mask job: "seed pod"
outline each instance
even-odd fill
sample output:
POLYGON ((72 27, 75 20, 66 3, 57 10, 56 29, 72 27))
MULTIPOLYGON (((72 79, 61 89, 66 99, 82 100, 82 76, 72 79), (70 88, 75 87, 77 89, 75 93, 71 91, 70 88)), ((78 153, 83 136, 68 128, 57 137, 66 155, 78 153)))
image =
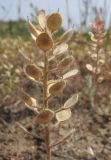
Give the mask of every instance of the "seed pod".
POLYGON ((40 26, 43 30, 46 28, 46 20, 45 11, 44 10, 40 10, 38 16, 37 15, 37 20, 40 26))
POLYGON ((66 84, 65 81, 61 80, 63 81, 60 80, 54 83, 51 83, 48 87, 48 92, 49 94, 54 96, 58 94, 59 92, 63 90, 66 84))
POLYGON ((74 94, 65 102, 64 107, 65 108, 69 108, 76 104, 78 101, 78 94, 74 94))
POLYGON ((34 110, 38 111, 36 110, 38 109, 33 107, 37 107, 37 104, 36 99, 35 99, 22 90, 20 92, 19 90, 19 94, 18 92, 20 99, 21 97, 21 99, 29 109, 34 110))
POLYGON ((46 109, 40 113, 37 117, 36 122, 37 120, 37 123, 43 124, 47 124, 51 121, 54 116, 54 112, 53 111, 49 109, 46 109))
POLYGON ((51 37, 46 33, 44 32, 45 33, 41 33, 38 37, 36 41, 36 42, 38 46, 41 50, 46 51, 50 50, 53 46, 53 42, 51 37))
POLYGON ((97 54, 92 54, 89 56, 93 59, 91 60, 97 61, 97 54))
POLYGON ((62 122, 68 120, 71 116, 71 112, 70 107, 69 109, 63 110, 60 111, 56 113, 56 119, 60 122, 62 122))
POLYGON ((25 73, 28 77, 29 78, 32 80, 36 81, 40 80, 39 79, 42 75, 42 70, 34 64, 30 64, 26 66, 25 69, 25 73))
POLYGON ((37 64, 40 68, 44 68, 44 62, 43 61, 39 61, 37 64))
POLYGON ((29 30, 33 36, 34 35, 36 37, 42 32, 35 28, 35 27, 29 19, 29 24, 28 22, 29 26, 29 30))
POLYGON ((60 43, 66 43, 72 38, 73 34, 73 29, 72 28, 67 31, 60 37, 59 42, 60 43))
POLYGON ((33 44, 36 45, 36 38, 32 33, 31 35, 33 44))
POLYGON ((70 65, 73 60, 73 56, 68 56, 70 57, 67 57, 60 61, 58 65, 58 69, 65 69, 70 65))
POLYGON ((92 32, 89 32, 90 37, 93 42, 97 42, 97 40, 95 36, 92 32))
POLYGON ((86 64, 86 68, 90 71, 92 72, 94 68, 93 67, 91 64, 86 64))
POLYGON ((74 69, 68 72, 63 75, 63 80, 67 80, 67 79, 71 78, 79 73, 78 69, 74 69))
POLYGON ((59 45, 54 49, 53 54, 55 55, 59 55, 67 51, 68 49, 68 44, 64 43, 63 43, 59 45))
POLYGON ((99 76, 101 77, 98 77, 97 81, 98 83, 102 83, 104 81, 104 77, 103 76, 99 76))
MULTIPOLYGON (((58 81, 54 80, 50 80, 49 79, 48 84, 49 85, 56 83, 58 81)), ((49 87, 51 86, 48 86, 48 88, 49 87)))
POLYGON ((98 65, 101 66, 103 66, 105 64, 105 60, 103 59, 99 59, 98 61, 98 65))
POLYGON ((62 23, 62 19, 60 14, 57 12, 55 12, 51 14, 47 17, 47 25, 50 31, 53 32, 59 29, 62 23))
POLYGON ((93 72, 93 73, 98 74, 102 73, 101 72, 101 68, 97 67, 99 68, 94 67, 93 72))

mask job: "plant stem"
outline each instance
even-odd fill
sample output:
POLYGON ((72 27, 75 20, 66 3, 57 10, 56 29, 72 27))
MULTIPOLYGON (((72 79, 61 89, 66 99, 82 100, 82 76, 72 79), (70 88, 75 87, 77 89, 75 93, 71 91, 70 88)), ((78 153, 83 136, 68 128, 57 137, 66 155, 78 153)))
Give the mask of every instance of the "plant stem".
POLYGON ((94 67, 96 67, 93 79, 92 87, 91 92, 91 105, 93 108, 93 110, 96 106, 96 96, 98 85, 97 78, 98 80, 98 67, 99 53, 99 41, 97 42, 96 55, 97 55, 96 66, 94 67))
POLYGON ((44 55, 44 109, 48 108, 48 95, 47 91, 48 83, 48 57, 46 52, 44 55))
POLYGON ((45 140, 47 152, 47 156, 46 160, 51 160, 51 154, 50 141, 50 135, 49 126, 47 126, 49 125, 45 126, 45 140))
MULTIPOLYGON (((48 83, 48 58, 47 53, 44 53, 44 109, 48 109, 48 95, 47 91, 48 83)), ((50 136, 49 125, 48 123, 45 127, 45 141, 46 145, 47 155, 46 160, 51 160, 51 155, 50 140, 50 136)))

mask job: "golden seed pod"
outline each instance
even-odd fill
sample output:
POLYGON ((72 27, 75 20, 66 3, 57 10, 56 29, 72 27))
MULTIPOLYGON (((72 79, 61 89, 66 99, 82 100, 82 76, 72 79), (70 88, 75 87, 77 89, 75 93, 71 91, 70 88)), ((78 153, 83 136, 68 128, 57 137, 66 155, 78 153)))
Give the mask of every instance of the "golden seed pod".
POLYGON ((64 107, 65 108, 69 108, 76 104, 78 101, 78 94, 74 94, 65 102, 64 107))
POLYGON ((60 80, 54 83, 51 83, 48 87, 48 92, 49 94, 54 96, 58 94, 59 92, 63 90, 66 84, 65 81, 61 80, 63 81, 60 80))
POLYGON ((97 54, 93 54, 95 53, 91 54, 90 57, 93 59, 91 60, 97 61, 97 54))
POLYGON ((37 37, 37 36, 42 32, 37 29, 35 27, 29 19, 28 28, 29 26, 29 30, 33 36, 37 37))
POLYGON ((93 67, 91 64, 86 64, 86 68, 90 71, 92 72, 94 68, 93 67))
POLYGON ((50 50, 53 46, 53 41, 51 37, 46 33, 44 32, 45 33, 41 33, 38 37, 36 41, 36 42, 38 46, 41 50, 46 51, 50 50))
POLYGON ((44 10, 40 10, 37 17, 37 20, 40 26, 43 30, 46 28, 46 20, 45 11, 44 10))
POLYGON ((36 45, 36 38, 32 33, 31 35, 33 44, 36 45))
POLYGON ((71 116, 71 112, 70 107, 69 109, 63 110, 60 111, 56 113, 56 119, 60 122, 62 122, 68 120, 71 116))
POLYGON ((105 78, 103 76, 99 76, 101 77, 98 77, 97 81, 98 83, 102 83, 103 82, 105 78))
POLYGON ((37 65, 41 68, 43 69, 44 67, 44 62, 43 61, 39 61, 38 63, 37 61, 37 65))
POLYGON ((37 120, 37 123, 43 124, 47 124, 51 121, 54 116, 54 112, 53 111, 49 109, 46 109, 40 113, 37 117, 36 122, 37 120))
POLYGON ((53 32, 59 29, 62 23, 62 19, 60 14, 57 12, 55 12, 51 14, 47 17, 47 26, 51 32, 53 32))
POLYGON ((97 39, 96 39, 94 34, 91 32, 89 32, 90 37, 93 42, 97 42, 97 39))
POLYGON ((103 66, 105 64, 105 60, 103 59, 99 59, 98 61, 98 65, 101 66, 103 66))
POLYGON ((58 65, 58 69, 62 69, 61 70, 65 69, 70 65, 73 60, 73 56, 68 56, 70 57, 67 57, 60 61, 58 65))
POLYGON ((67 51, 68 49, 68 44, 64 43, 59 45, 54 49, 53 54, 54 55, 59 55, 67 51))
POLYGON ((70 78, 71 78, 79 73, 78 69, 74 69, 68 72, 63 75, 63 79, 66 80, 70 78))
POLYGON ((36 99, 35 99, 22 90, 20 90, 18 94, 19 94, 19 96, 21 99, 29 109, 36 111, 37 111, 37 108, 33 108, 38 106, 37 105, 36 99))
POLYGON ((97 69, 95 66, 93 72, 96 74, 100 74, 101 72, 101 68, 98 67, 97 69))
POLYGON ((72 38, 73 34, 73 32, 74 32, 72 28, 67 31, 60 37, 59 42, 60 43, 66 43, 72 38))
POLYGON ((37 81, 38 81, 41 76, 42 76, 42 72, 41 69, 34 64, 30 64, 26 66, 25 69, 25 73, 28 77, 29 78, 32 80, 37 81))

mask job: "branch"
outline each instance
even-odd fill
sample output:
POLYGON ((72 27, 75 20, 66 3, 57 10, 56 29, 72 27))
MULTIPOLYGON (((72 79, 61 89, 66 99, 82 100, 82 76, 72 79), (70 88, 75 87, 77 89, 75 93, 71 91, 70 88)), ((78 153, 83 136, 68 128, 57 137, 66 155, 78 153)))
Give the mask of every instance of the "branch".
POLYGON ((50 148, 55 147, 55 146, 60 144, 66 140, 68 137, 69 139, 69 136, 76 130, 74 129, 64 137, 55 143, 51 144, 50 147, 50 148))
POLYGON ((61 108, 55 111, 55 113, 65 110, 72 108, 70 107, 61 107, 61 108))
POLYGON ((20 124, 21 123, 16 122, 17 126, 21 129, 27 134, 28 134, 34 138, 36 139, 41 138, 39 137, 35 134, 29 132, 25 127, 20 124))

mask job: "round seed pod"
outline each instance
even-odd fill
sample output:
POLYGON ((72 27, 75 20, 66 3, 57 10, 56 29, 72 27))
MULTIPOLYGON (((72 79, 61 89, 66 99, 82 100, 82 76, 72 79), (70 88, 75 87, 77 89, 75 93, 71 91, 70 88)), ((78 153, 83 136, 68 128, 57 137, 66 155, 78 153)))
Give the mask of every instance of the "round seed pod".
POLYGON ((68 67, 71 63, 73 60, 73 56, 70 56, 63 59, 63 60, 59 62, 58 67, 58 69, 64 69, 68 67))
POLYGON ((53 111, 49 109, 46 109, 40 113, 37 117, 36 122, 37 120, 37 123, 43 124, 47 124, 51 121, 54 116, 54 112, 53 111))
POLYGON ((36 42, 38 46, 41 50, 46 51, 50 50, 53 46, 53 42, 51 38, 48 34, 44 32, 45 33, 41 33, 38 37, 36 41, 36 42))
POLYGON ((42 72, 41 69, 34 64, 30 64, 26 66, 25 69, 25 73, 28 77, 29 78, 32 80, 37 81, 38 81, 41 76, 42 76, 42 72))
POLYGON ((64 107, 65 108, 69 108, 76 104, 78 101, 78 94, 74 94, 65 102, 64 107))
POLYGON ((19 90, 19 94, 18 92, 20 99, 21 97, 21 99, 25 104, 25 105, 31 109, 33 109, 33 107, 37 107, 36 99, 32 98, 32 97, 22 90, 20 92, 19 90))
POLYGON ((79 73, 78 69, 74 69, 68 72, 63 75, 63 79, 66 80, 70 78, 71 78, 79 73))
POLYGON ((69 109, 63 110, 56 113, 56 119, 60 122, 62 122, 68 120, 71 116, 71 112, 70 107, 69 109))
POLYGON ((50 31, 53 32, 59 29, 62 23, 62 19, 60 14, 57 12, 55 12, 51 14, 47 17, 47 25, 50 31))
POLYGON ((61 80, 63 81, 60 80, 56 82, 51 84, 48 86, 48 90, 49 94, 54 96, 55 95, 56 95, 61 91, 63 90, 66 84, 65 81, 61 80))

